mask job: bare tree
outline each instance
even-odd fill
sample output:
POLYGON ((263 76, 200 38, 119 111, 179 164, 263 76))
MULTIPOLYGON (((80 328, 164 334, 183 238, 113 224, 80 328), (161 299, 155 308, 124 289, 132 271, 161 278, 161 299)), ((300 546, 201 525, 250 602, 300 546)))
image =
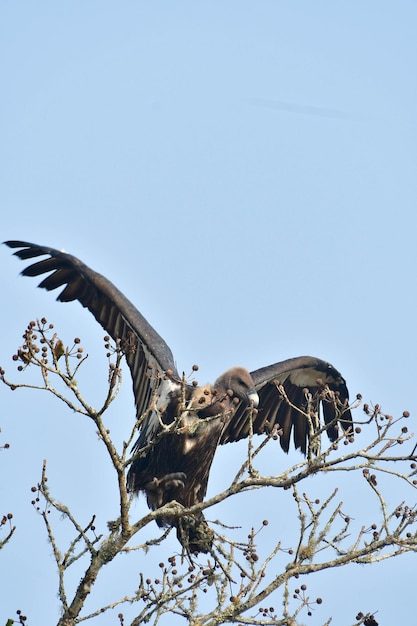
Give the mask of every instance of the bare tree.
MULTIPOLYGON (((246 459, 226 488, 204 502, 186 509, 174 501, 138 519, 132 519, 132 496, 127 489, 126 474, 132 460, 131 447, 144 415, 135 423, 119 450, 113 441, 104 420, 106 411, 117 396, 121 385, 122 350, 105 336, 105 347, 110 366, 105 400, 99 410, 91 407, 80 390, 77 377, 86 358, 79 339, 74 340, 72 347, 66 347, 45 318, 29 324, 24 334, 24 342, 13 357, 21 374, 34 367, 40 375, 39 383, 11 382, 1 368, 1 380, 9 389, 29 388, 46 391, 58 398, 70 409, 93 421, 113 469, 118 493, 119 507, 105 534, 96 535, 95 515, 86 512, 89 521, 81 521, 49 490, 46 461, 44 461, 40 480, 33 488, 33 505, 43 521, 56 564, 58 594, 62 612, 58 626, 72 626, 114 609, 118 610, 118 622, 123 626, 159 622, 165 616, 181 616, 188 624, 212 626, 225 623, 294 626, 314 609, 323 611, 321 597, 310 597, 306 584, 297 583, 300 576, 353 564, 371 564, 417 550, 417 513, 414 506, 402 500, 389 509, 377 477, 385 473, 400 484, 416 488, 417 454, 406 425, 408 411, 396 418, 382 413, 378 406, 363 405, 360 413, 361 397, 356 398, 355 437, 343 438, 320 451, 314 442, 316 452, 277 475, 263 475, 256 466, 262 451, 270 448, 279 437, 279 432, 249 438, 246 459), (268 487, 279 488, 291 493, 295 508, 291 525, 298 528, 296 543, 289 548, 284 535, 260 554, 259 545, 268 525, 266 518, 257 528, 250 528, 243 541, 239 528, 211 522, 215 542, 207 555, 190 554, 178 544, 178 552, 167 557, 159 564, 160 576, 147 575, 148 560, 143 563, 136 592, 113 599, 87 614, 84 605, 104 567, 122 554, 150 554, 158 546, 164 546, 170 527, 147 541, 141 541, 141 531, 159 518, 184 519, 247 491, 264 490, 268 487), (357 474, 368 494, 374 523, 357 527, 340 500, 338 489, 333 487, 323 501, 308 496, 304 481, 312 475, 330 475, 357 474), (65 519, 72 528, 72 537, 67 545, 60 545, 54 529, 55 514, 65 519), (68 572, 81 563, 85 564, 80 582, 74 593, 67 586, 68 572), (135 616, 127 622, 123 612, 128 607, 135 607, 135 616)), ((373 614, 356 614, 356 625, 377 626, 373 614)), ((12 536, 11 516, 5 515, 1 524, 10 524, 10 530, 0 547, 12 536)), ((173 422, 158 437, 174 433, 179 424, 173 422)), ((324 614, 323 624, 330 624, 332 619, 324 614)), ((318 417, 303 413, 307 420, 318 417)))

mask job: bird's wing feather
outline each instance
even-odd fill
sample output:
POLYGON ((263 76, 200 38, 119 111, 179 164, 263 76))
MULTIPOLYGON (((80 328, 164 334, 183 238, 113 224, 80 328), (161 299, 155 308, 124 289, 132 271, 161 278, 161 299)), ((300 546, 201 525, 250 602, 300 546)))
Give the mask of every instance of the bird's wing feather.
MULTIPOLYGON (((309 429, 308 420, 304 414, 308 405, 307 390, 311 397, 313 410, 317 411, 321 410, 330 440, 334 441, 341 435, 337 425, 338 421, 345 432, 351 432, 352 418, 348 405, 348 392, 345 381, 339 372, 330 364, 314 357, 304 356, 284 361, 250 372, 259 396, 258 412, 253 417, 252 425, 254 433, 271 432, 275 427, 279 427, 281 445, 284 451, 288 451, 292 431, 295 446, 305 454, 307 449, 307 440, 309 429), (327 388, 335 394, 327 394, 327 388)), ((249 435, 250 427, 248 412, 239 407, 222 434, 221 443, 236 441, 249 435)))
POLYGON ((22 275, 35 277, 51 272, 38 286, 49 291, 64 286, 57 299, 63 302, 77 300, 92 313, 95 318, 115 341, 121 341, 132 376, 135 399, 138 417, 148 407, 157 379, 156 374, 171 370, 173 376, 178 377, 172 353, 166 343, 128 299, 106 278, 91 269, 74 256, 51 248, 20 241, 6 241, 5 245, 17 250, 14 254, 23 260, 34 259, 45 255, 49 257, 24 268, 22 275))

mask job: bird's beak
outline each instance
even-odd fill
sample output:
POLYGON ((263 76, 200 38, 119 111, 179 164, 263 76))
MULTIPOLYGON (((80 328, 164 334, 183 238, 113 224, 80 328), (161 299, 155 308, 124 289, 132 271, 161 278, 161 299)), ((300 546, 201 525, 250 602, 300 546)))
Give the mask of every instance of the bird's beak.
POLYGON ((247 395, 250 404, 253 408, 257 408, 259 404, 259 397, 257 392, 255 388, 251 388, 253 389, 250 389, 247 395))

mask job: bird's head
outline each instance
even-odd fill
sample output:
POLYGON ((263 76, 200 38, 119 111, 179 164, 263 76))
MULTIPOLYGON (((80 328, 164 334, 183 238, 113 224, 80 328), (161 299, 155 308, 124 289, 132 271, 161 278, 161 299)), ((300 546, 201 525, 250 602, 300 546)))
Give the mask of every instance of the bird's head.
POLYGON ((249 371, 242 367, 233 367, 220 376, 216 381, 214 385, 214 388, 221 392, 225 393, 255 408, 259 405, 259 397, 249 371))

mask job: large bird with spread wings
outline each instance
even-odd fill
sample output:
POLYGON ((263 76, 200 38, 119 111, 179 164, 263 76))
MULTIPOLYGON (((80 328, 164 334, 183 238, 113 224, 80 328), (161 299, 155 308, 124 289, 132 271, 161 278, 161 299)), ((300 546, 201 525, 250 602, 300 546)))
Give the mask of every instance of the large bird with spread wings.
MULTIPOLYGON (((26 267, 21 273, 26 276, 47 275, 38 286, 49 291, 64 287, 57 299, 63 302, 77 300, 90 311, 110 336, 122 346, 132 377, 137 417, 142 419, 127 479, 129 487, 134 492, 145 492, 149 507, 154 510, 173 500, 189 508, 205 498, 210 469, 217 446, 247 437, 251 433, 278 433, 282 449, 288 453, 292 433, 295 447, 308 454, 310 435, 323 427, 332 442, 351 431, 352 419, 348 404, 348 392, 344 378, 332 365, 317 358, 306 356, 286 360, 251 372, 242 367, 233 367, 218 378, 213 385, 195 386, 184 382, 178 373, 172 353, 167 344, 128 299, 108 280, 71 255, 51 248, 20 241, 6 241, 6 245, 16 250, 15 255, 24 260, 46 257, 26 267), (164 426, 174 425, 164 434, 164 426)), ((201 514, 184 518, 189 521, 157 518, 159 525, 176 525, 179 539, 191 551, 207 551, 211 544, 211 531, 201 514)))

